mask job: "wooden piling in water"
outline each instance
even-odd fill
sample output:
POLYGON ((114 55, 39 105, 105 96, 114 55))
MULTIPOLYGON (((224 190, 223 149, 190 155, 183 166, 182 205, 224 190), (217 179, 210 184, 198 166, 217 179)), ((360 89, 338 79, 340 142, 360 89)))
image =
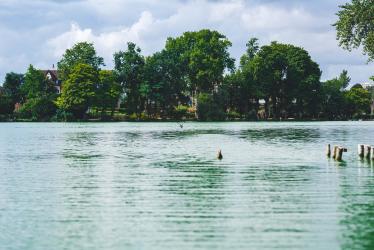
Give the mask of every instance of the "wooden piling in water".
POLYGON ((327 157, 329 157, 330 159, 331 155, 331 146, 329 143, 327 146, 327 153, 326 151, 327 157))
POLYGON ((338 146, 334 146, 333 150, 333 154, 332 158, 335 159, 336 159, 337 156, 338 146))
POLYGON ((364 156, 365 145, 361 144, 359 144, 358 147, 358 153, 359 157, 363 158, 364 156))
POLYGON ((347 149, 342 147, 338 147, 337 151, 336 160, 338 161, 342 161, 343 157, 343 152, 347 152, 348 151, 347 149))
POLYGON ((371 154, 370 158, 374 163, 374 147, 371 147, 371 151, 370 156, 371 154))
POLYGON ((217 159, 222 160, 223 158, 222 152, 223 151, 219 150, 217 155, 217 159))
POLYGON ((342 161, 343 152, 343 148, 339 147, 337 150, 337 154, 335 159, 338 161, 342 161))
POLYGON ((370 159, 371 150, 371 146, 369 145, 365 145, 364 156, 366 159, 370 159))

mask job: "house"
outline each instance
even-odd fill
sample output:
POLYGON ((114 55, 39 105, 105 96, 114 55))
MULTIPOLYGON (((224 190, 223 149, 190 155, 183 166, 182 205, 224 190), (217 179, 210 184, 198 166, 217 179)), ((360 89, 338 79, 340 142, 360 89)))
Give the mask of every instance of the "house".
POLYGON ((62 81, 58 78, 58 71, 54 69, 50 70, 41 70, 41 71, 45 76, 48 79, 55 83, 55 87, 59 95, 61 92, 61 85, 62 81))

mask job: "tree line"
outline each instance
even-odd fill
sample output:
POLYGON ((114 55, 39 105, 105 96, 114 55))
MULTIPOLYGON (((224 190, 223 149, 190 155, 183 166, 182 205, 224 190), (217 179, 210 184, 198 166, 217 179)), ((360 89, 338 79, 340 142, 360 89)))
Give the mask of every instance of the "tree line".
MULTIPOLYGON (((40 121, 53 120, 81 120, 96 118, 104 120, 121 119, 143 120, 150 119, 170 119, 227 120, 239 119, 243 120, 316 119, 334 120, 358 118, 369 114, 374 91, 357 84, 348 90, 350 79, 346 70, 334 79, 322 82, 320 68, 305 49, 294 45, 275 42, 260 46, 258 38, 250 38, 246 45, 246 50, 238 63, 230 56, 229 49, 232 45, 225 35, 213 30, 204 29, 196 32, 186 32, 177 38, 168 38, 163 49, 149 56, 144 56, 137 45, 130 42, 124 50, 116 52, 113 56, 114 66, 113 70, 104 70, 104 59, 97 54, 92 43, 84 42, 78 43, 66 51, 58 63, 58 72, 62 85, 62 93, 58 94, 53 82, 45 77, 43 73, 30 65, 26 74, 8 73, 0 90, 0 116, 40 121)), ((338 15, 340 20, 335 24, 340 45, 347 49, 359 47, 363 42, 365 53, 369 55, 369 59, 373 59, 373 24, 368 13, 373 10, 373 4, 368 1, 354 1, 350 4, 343 5, 338 15), (351 20, 353 13, 360 13, 360 19, 351 20), (357 31, 354 25, 363 29, 366 33, 357 31)))

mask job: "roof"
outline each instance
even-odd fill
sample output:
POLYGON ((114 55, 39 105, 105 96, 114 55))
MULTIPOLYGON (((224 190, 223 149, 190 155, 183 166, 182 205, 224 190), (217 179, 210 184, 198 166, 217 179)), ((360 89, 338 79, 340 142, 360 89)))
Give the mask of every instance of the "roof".
POLYGON ((41 70, 41 71, 46 77, 49 73, 51 77, 51 80, 55 81, 59 80, 58 77, 58 71, 56 70, 41 70))

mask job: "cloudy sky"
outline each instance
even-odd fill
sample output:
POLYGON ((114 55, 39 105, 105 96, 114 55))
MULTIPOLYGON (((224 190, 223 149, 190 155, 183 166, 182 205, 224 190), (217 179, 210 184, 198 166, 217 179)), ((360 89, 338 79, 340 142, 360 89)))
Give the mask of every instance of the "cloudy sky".
POLYGON ((184 32, 206 28, 218 30, 227 36, 233 43, 231 51, 233 57, 238 58, 244 53, 246 41, 251 37, 258 37, 262 45, 274 40, 301 46, 308 50, 314 60, 320 64, 323 72, 323 79, 333 78, 344 69, 348 70, 353 82, 366 82, 370 76, 374 74, 374 63, 367 64, 367 57, 363 56, 360 51, 347 52, 338 47, 334 29, 330 24, 335 23, 338 6, 349 0, 223 0, 31 0, 0 0, 0 83, 8 71, 25 72, 29 63, 43 69, 50 68, 59 60, 64 51, 75 43, 81 41, 90 41, 94 43, 99 55, 103 56, 108 67, 112 66, 112 54, 116 51, 124 49, 128 41, 133 41, 141 47, 145 55, 149 55, 163 48, 167 37, 180 35, 184 32))

